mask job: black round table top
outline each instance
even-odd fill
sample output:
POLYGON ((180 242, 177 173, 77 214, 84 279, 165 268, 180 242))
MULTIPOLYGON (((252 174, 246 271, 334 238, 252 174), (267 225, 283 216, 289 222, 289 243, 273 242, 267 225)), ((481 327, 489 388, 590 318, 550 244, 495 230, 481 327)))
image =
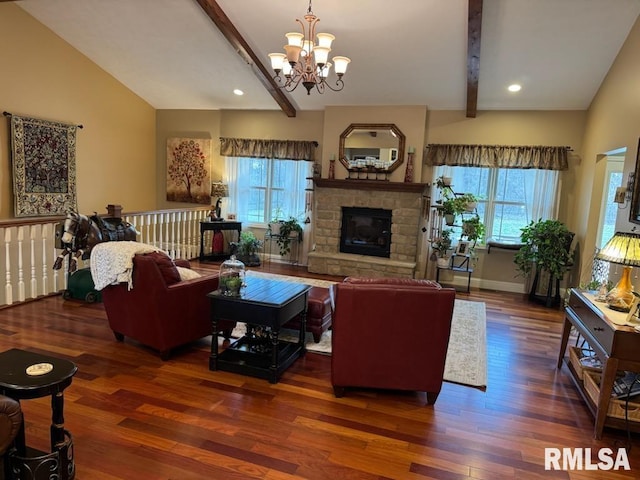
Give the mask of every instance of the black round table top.
POLYGON ((50 356, 18 349, 12 349, 0 353, 0 393, 15 399, 22 399, 35 398, 60 392, 70 384, 73 376, 77 372, 77 367, 73 362, 50 356))

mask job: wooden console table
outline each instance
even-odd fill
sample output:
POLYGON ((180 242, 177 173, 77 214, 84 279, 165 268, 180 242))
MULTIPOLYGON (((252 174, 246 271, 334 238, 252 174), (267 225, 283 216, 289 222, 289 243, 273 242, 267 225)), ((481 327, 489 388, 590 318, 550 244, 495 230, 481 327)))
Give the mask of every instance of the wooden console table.
MULTIPOLYGON (((614 382, 617 370, 626 370, 640 373, 640 335, 632 327, 621 325, 624 321, 626 314, 611 310, 603 303, 596 303, 592 294, 573 288, 571 292, 568 306, 566 307, 564 324, 557 367, 561 368, 572 326, 586 340, 602 363, 603 369, 598 401, 594 403, 586 393, 584 386, 572 365, 567 362, 571 377, 587 405, 595 417, 594 438, 600 439, 605 426, 626 429, 625 420, 607 416, 614 382)), ((635 431, 640 431, 640 422, 629 421, 629 428, 635 431)))

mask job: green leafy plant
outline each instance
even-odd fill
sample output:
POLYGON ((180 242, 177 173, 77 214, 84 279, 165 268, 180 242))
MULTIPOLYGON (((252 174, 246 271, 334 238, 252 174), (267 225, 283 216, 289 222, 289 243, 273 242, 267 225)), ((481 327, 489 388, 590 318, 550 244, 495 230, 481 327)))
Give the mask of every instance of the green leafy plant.
POLYGON ((529 274, 535 264, 538 269, 545 270, 558 279, 562 279, 572 259, 570 248, 574 234, 561 222, 556 220, 540 220, 536 222, 532 221, 529 225, 521 229, 521 241, 523 245, 515 255, 514 260, 518 270, 523 276, 529 274))
POLYGON ((470 218, 463 220, 462 225, 462 235, 466 237, 471 242, 483 241, 485 233, 485 225, 480 221, 480 217, 477 215, 475 215, 470 218))
POLYGON ((465 193, 461 195, 456 195, 451 201, 454 214, 458 215, 464 212, 469 211, 469 204, 477 203, 478 200, 476 196, 470 193, 465 193))
POLYGON ((292 236, 301 238, 303 230, 298 220, 291 215, 288 220, 284 220, 280 221, 280 227, 279 234, 276 238, 276 242, 279 247, 281 257, 291 252, 291 246, 292 236))
POLYGON ((263 246, 263 242, 257 238, 253 232, 248 230, 241 232, 239 242, 231 242, 231 245, 238 259, 248 266, 256 266, 260 265, 260 259, 257 253, 263 246))
POLYGON ((453 229, 443 229, 440 236, 432 241, 431 246, 437 257, 441 258, 445 258, 447 255, 447 251, 451 249, 452 245, 452 239, 453 229))

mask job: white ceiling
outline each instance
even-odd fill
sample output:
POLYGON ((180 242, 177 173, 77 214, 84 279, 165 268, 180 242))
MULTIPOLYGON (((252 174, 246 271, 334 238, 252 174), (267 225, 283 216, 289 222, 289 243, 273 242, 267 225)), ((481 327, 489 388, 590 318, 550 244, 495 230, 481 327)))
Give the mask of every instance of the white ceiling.
MULTIPOLYGON (((21 0, 16 3, 157 109, 279 109, 276 103, 195 0, 21 0), (232 94, 235 87, 246 93, 241 97, 232 94)), ((298 110, 322 110, 328 105, 427 105, 429 109, 466 110, 467 0, 314 0, 313 11, 321 19, 318 30, 335 34, 332 55, 347 55, 352 61, 345 77, 344 91, 307 94, 302 85, 289 96, 298 110)), ((515 109, 587 109, 640 12, 640 0, 484 0, 478 102, 478 110, 515 109), (524 85, 520 94, 510 94, 505 88, 514 81, 524 85)), ((270 69, 267 53, 282 51, 286 32, 300 30, 294 20, 305 15, 309 0, 216 0, 265 65, 270 69)))

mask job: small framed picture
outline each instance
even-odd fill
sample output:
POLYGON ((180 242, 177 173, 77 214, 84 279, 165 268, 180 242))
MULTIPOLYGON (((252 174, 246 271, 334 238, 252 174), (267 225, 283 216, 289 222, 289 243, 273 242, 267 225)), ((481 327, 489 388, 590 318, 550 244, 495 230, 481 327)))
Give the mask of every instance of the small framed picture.
POLYGON ((470 243, 471 242, 462 240, 458 242, 456 249, 456 255, 467 255, 469 252, 470 243))

